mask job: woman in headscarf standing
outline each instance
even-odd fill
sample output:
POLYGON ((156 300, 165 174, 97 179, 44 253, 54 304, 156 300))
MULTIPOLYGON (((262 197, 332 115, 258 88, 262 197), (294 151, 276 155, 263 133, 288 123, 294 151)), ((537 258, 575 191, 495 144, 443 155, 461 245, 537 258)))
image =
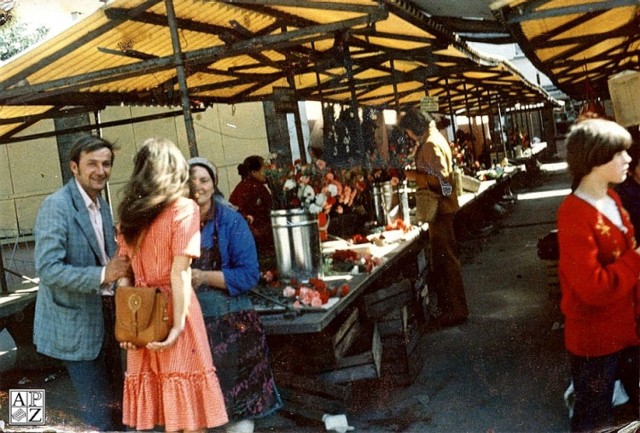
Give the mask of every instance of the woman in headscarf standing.
POLYGON ((252 433, 254 428, 254 419, 271 414, 282 406, 268 360, 268 349, 265 331, 247 293, 257 284, 260 275, 255 243, 247 223, 239 213, 222 202, 220 196, 214 194, 217 175, 216 167, 207 159, 196 157, 189 160, 192 197, 200 207, 201 245, 201 256, 192 265, 192 280, 203 311, 209 342, 231 422, 224 427, 228 433, 252 433))

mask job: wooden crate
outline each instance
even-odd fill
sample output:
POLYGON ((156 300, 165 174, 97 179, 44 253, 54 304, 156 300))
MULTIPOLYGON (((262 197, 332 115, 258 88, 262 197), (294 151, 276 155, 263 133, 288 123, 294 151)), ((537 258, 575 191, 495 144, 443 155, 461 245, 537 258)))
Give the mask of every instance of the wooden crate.
POLYGON ((333 348, 334 360, 338 360, 345 356, 355 341, 360 335, 362 327, 362 324, 360 320, 360 314, 358 309, 354 309, 347 317, 347 318, 339 328, 335 335, 331 337, 331 344, 333 348))
POLYGON ((281 335, 268 337, 268 341, 272 355, 272 364, 279 369, 292 372, 300 373, 302 368, 306 372, 312 372, 316 373, 339 367, 338 363, 347 353, 362 333, 362 325, 359 310, 354 308, 344 315, 344 320, 335 320, 335 326, 330 326, 322 332, 317 334, 311 334, 281 335))
POLYGON ((369 349, 363 352, 343 357, 337 363, 335 368, 322 374, 320 377, 324 380, 331 383, 345 383, 371 379, 376 379, 380 377, 382 354, 382 345, 380 335, 377 327, 374 323, 369 337, 371 341, 369 349))
POLYGON ((366 316, 370 319, 376 320, 410 303, 414 300, 414 293, 413 286, 410 280, 406 278, 398 282, 389 286, 379 288, 373 292, 363 297, 366 316))
POLYGON ((376 320, 377 327, 382 338, 395 334, 403 335, 407 331, 408 321, 409 319, 408 306, 404 305, 403 307, 397 308, 376 320))
POLYGON ((405 386, 411 384, 423 367, 424 360, 423 355, 425 351, 421 344, 422 343, 423 329, 415 315, 410 315, 405 332, 390 334, 382 338, 383 352, 381 368, 381 377, 391 378, 391 382, 400 386, 405 386))
POLYGON ((334 384, 323 380, 315 375, 299 375, 274 371, 275 380, 284 403, 282 410, 304 418, 322 421, 322 416, 327 413, 342 413, 346 412, 351 395, 351 387, 350 383, 342 384, 334 384))

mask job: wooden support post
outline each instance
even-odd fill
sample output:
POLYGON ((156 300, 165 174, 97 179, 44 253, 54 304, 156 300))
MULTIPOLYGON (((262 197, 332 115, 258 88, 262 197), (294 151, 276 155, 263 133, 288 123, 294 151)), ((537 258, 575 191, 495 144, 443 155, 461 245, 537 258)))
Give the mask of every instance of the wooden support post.
MULTIPOLYGON (((293 113, 296 132, 296 136, 298 144, 298 150, 300 155, 300 159, 303 165, 307 163, 307 152, 305 146, 304 139, 304 135, 302 129, 302 124, 299 106, 296 101, 294 112, 293 113)), ((294 92, 296 91, 295 86, 295 78, 292 76, 289 81, 294 92)))
POLYGON ((455 119, 455 115, 452 104, 451 98, 451 94, 450 90, 448 77, 446 78, 445 79, 445 83, 448 102, 449 112, 451 118, 451 122, 453 134, 455 140, 455 136, 456 130, 457 128, 455 119))
POLYGON ((503 149, 505 153, 506 156, 507 152, 507 146, 508 136, 505 140, 505 138, 502 115, 500 102, 499 104, 499 101, 497 107, 498 112, 499 126, 501 136, 501 140, 503 145, 503 149))
POLYGON ((483 152, 487 143, 487 138, 485 129, 483 116, 482 111, 482 104, 481 100, 480 95, 478 95, 478 99, 480 118, 480 122, 482 131, 483 143, 483 148, 482 146, 483 152))
POLYGON ((0 277, 1 295, 4 296, 9 294, 8 287, 6 279, 6 275, 4 265, 3 254, 2 250, 2 246, 0 243, 0 277))
POLYGON ((365 163, 364 145, 363 141, 362 124, 360 121, 358 111, 358 101, 353 74, 353 62, 350 56, 349 44, 345 42, 343 65, 344 65, 347 78, 349 85, 351 96, 351 100, 350 107, 353 121, 355 122, 356 137, 350 144, 351 149, 357 149, 356 153, 359 158, 358 163, 363 164, 365 163))
POLYGON ((397 83, 397 79, 394 60, 392 58, 390 61, 391 70, 393 75, 393 79, 392 84, 393 82, 394 99, 395 109, 398 116, 399 118, 400 112, 400 106, 398 94, 397 83))
POLYGON ((465 111, 469 127, 469 132, 472 133, 472 129, 470 111, 467 91, 466 82, 463 75, 463 87, 465 106, 465 111))
POLYGON ((181 94, 181 100, 189 150, 191 158, 199 156, 196 142, 195 131, 193 125, 193 120, 191 110, 191 104, 188 91, 183 54, 181 48, 176 21, 176 16, 173 3, 173 0, 165 0, 168 24, 169 26, 174 53, 174 58, 179 86, 181 94))

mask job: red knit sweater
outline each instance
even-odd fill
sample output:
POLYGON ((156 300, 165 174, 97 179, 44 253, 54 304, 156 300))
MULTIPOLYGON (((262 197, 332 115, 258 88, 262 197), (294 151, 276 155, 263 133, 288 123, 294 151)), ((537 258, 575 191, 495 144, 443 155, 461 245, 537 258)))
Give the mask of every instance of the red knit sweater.
POLYGON ((635 308, 637 301, 637 287, 640 274, 640 255, 635 252, 634 230, 627 212, 623 209, 619 197, 610 189, 609 194, 616 202, 621 213, 624 224, 628 229, 626 234, 590 204, 572 194, 565 199, 558 211, 558 235, 560 256, 559 265, 559 276, 562 293, 561 308, 565 316, 565 347, 571 354, 582 356, 598 356, 610 354, 630 346, 640 344, 636 331, 635 308))

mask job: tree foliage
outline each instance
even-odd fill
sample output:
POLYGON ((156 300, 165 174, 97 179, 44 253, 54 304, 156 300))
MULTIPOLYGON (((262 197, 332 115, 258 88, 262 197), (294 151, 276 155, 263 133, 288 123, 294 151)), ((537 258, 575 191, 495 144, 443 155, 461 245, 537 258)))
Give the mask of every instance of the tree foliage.
POLYGON ((0 28, 0 61, 6 60, 31 46, 45 38, 49 32, 49 28, 44 26, 36 27, 31 26, 23 22, 16 22, 12 20, 0 28))

